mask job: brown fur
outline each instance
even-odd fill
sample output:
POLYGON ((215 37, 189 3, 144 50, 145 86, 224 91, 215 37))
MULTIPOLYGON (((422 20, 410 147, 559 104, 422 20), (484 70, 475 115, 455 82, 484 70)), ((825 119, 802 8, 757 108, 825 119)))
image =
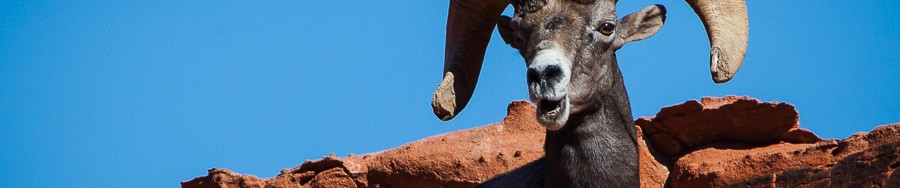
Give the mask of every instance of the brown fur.
POLYGON ((511 46, 519 50, 527 65, 530 66, 537 53, 550 47, 563 52, 565 59, 571 60, 570 64, 560 65, 571 71, 565 93, 571 103, 571 115, 560 130, 548 131, 545 146, 546 156, 519 169, 492 179, 481 186, 490 187, 639 187, 636 138, 629 103, 622 76, 617 63, 615 53, 624 43, 645 38, 659 30, 664 20, 665 9, 660 6, 652 6, 626 17, 647 19, 623 19, 626 23, 616 22, 615 0, 599 0, 594 2, 570 0, 557 1, 551 0, 544 1, 536 0, 544 3, 513 4, 517 9, 514 17, 499 21, 500 31, 511 46), (609 23, 622 26, 609 36, 598 32, 598 26, 609 23))

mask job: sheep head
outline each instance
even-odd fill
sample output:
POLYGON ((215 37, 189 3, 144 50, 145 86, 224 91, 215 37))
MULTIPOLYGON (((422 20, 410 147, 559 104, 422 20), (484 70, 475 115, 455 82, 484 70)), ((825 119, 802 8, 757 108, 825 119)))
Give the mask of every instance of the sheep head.
MULTIPOLYGON (((615 64, 615 52, 625 43, 646 38, 652 35, 663 25, 665 10, 662 6, 651 6, 616 21, 615 0, 511 0, 451 0, 448 20, 444 70, 444 77, 433 96, 432 106, 436 115, 443 120, 449 120, 456 116, 466 105, 474 92, 484 56, 494 25, 498 25, 505 41, 520 52, 529 67, 529 87, 531 99, 547 112, 538 119, 552 130, 563 123, 568 110, 578 110, 578 103, 588 101, 581 99, 590 97, 590 93, 573 86, 584 86, 590 83, 604 83, 604 76, 573 76, 571 74, 600 73, 599 69, 615 64), (504 8, 511 3, 517 8, 512 18, 500 16, 504 8), (540 80, 553 80, 555 75, 560 78, 548 83, 540 80), (559 66, 548 66, 553 62, 559 66), (557 109, 550 106, 562 107, 557 109)), ((746 8, 743 0, 687 0, 703 21, 711 41, 711 72, 716 83, 726 82, 734 76, 744 57, 748 33, 746 8)))

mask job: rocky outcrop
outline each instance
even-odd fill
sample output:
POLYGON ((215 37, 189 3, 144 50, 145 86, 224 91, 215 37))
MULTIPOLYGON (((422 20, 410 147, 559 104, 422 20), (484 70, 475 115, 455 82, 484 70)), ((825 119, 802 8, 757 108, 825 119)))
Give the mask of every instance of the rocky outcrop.
POLYGON ((729 181, 722 181, 718 184, 729 184, 733 187, 900 187, 900 138, 900 124, 878 127, 867 134, 858 134, 842 141, 825 141, 814 144, 800 145, 786 145, 781 148, 771 147, 755 148, 753 153, 763 157, 768 155, 769 159, 747 154, 741 159, 730 158, 723 161, 726 167, 732 166, 746 169, 755 175, 731 176, 736 178, 729 181), (735 165, 737 163, 762 164, 767 165, 735 165))
MULTIPOLYGON (((868 133, 861 133, 844 140, 822 140, 809 131, 799 128, 797 111, 789 103, 763 102, 751 98, 730 96, 722 98, 706 98, 664 108, 656 116, 636 119, 639 136, 642 187, 719 187, 724 186, 747 187, 819 187, 900 186, 900 174, 895 171, 900 165, 900 124, 881 126, 868 133)), ((265 179, 235 173, 225 169, 210 169, 208 174, 182 183, 182 187, 450 187, 469 187, 534 160, 543 155, 544 129, 534 121, 534 108, 530 103, 520 101, 509 104, 508 115, 500 123, 433 136, 392 149, 374 153, 344 157, 327 156, 319 160, 308 161, 292 169, 284 169, 276 177, 265 179)))
POLYGON ((524 100, 510 103, 508 110, 508 115, 499 123, 471 129, 433 136, 389 150, 361 155, 354 155, 343 158, 329 156, 319 160, 308 161, 290 170, 284 170, 274 178, 262 180, 252 176, 236 174, 230 171, 221 169, 210 169, 209 175, 181 183, 183 187, 368 187, 470 187, 494 176, 516 168, 543 156, 544 129, 535 121, 535 107, 524 100))
POLYGON ((880 186, 891 185, 888 180, 897 182, 900 175, 891 177, 900 162, 897 154, 900 141, 900 124, 879 127, 867 134, 861 133, 844 140, 822 140, 809 131, 799 128, 798 114, 794 107, 785 103, 762 103, 752 98, 730 96, 722 98, 705 98, 701 101, 689 101, 682 104, 662 109, 655 117, 641 118, 635 122, 643 129, 650 149, 659 151, 655 156, 657 160, 670 162, 666 184, 672 187, 720 187, 725 186, 748 187, 794 187, 801 186, 824 187, 856 187, 860 185, 880 186))

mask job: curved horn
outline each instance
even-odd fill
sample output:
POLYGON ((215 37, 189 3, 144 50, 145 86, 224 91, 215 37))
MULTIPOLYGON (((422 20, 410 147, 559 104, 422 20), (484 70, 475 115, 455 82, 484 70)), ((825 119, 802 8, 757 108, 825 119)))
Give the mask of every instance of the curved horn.
POLYGON ((749 34, 748 17, 745 0, 686 0, 698 15, 705 26, 710 42, 711 47, 710 62, 710 69, 713 79, 717 83, 723 83, 732 79, 739 69, 746 54, 749 34))
POLYGON ((444 77, 434 94, 432 100, 432 105, 435 115, 442 120, 446 121, 455 117, 468 103, 474 91, 479 76, 487 45, 490 40, 497 19, 509 3, 509 0, 450 0, 449 11, 447 25, 444 70, 444 77))

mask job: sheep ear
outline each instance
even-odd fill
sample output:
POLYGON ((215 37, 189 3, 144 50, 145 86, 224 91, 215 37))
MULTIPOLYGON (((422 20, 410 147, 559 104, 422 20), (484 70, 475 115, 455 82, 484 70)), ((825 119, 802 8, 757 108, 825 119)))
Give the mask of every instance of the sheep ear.
POLYGON ((497 25, 498 31, 502 38, 504 42, 514 48, 518 49, 518 45, 514 43, 514 31, 511 25, 511 18, 507 16, 500 16, 497 20, 497 25))
POLYGON ((645 39, 657 33, 664 24, 666 16, 666 10, 664 6, 656 4, 658 5, 649 6, 637 12, 628 15, 620 19, 616 30, 618 38, 620 38, 622 44, 634 41, 645 39))

